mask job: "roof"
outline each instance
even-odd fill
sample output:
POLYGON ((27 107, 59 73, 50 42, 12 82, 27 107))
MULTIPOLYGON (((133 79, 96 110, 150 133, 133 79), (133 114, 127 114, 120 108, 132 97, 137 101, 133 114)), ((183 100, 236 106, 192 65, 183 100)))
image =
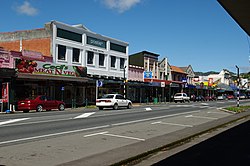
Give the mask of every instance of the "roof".
POLYGON ((174 72, 183 73, 184 74, 188 74, 182 70, 182 69, 176 66, 171 66, 171 70, 174 72))
POLYGON ((249 37, 250 35, 250 26, 249 22, 250 18, 250 11, 249 13, 250 5, 250 1, 248 0, 217 0, 220 4, 228 13, 237 23, 248 35, 249 37))

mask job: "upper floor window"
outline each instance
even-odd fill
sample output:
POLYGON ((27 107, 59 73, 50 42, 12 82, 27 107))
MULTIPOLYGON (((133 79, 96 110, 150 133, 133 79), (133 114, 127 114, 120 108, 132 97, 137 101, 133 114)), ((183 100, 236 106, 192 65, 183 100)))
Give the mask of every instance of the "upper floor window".
POLYGON ((58 45, 58 60, 66 60, 66 46, 60 45, 58 45))
POLYGON ((116 51, 124 53, 126 53, 126 46, 119 45, 114 43, 110 43, 110 49, 116 51))
POLYGON ((92 64, 93 66, 94 62, 94 52, 88 51, 87 52, 87 64, 92 64))
POLYGON ((116 66, 116 57, 115 56, 111 56, 111 67, 115 68, 116 66))
POLYGON ((77 48, 73 48, 73 52, 72 59, 73 57, 72 61, 75 62, 79 62, 80 60, 80 49, 77 48))
POLYGON ((58 28, 57 29, 57 37, 58 37, 74 41, 82 43, 82 34, 80 34, 66 30, 58 28))
POLYGON ((100 53, 99 54, 99 66, 105 66, 105 55, 100 53))
POLYGON ((124 58, 120 58, 120 69, 123 69, 125 66, 125 59, 124 58))

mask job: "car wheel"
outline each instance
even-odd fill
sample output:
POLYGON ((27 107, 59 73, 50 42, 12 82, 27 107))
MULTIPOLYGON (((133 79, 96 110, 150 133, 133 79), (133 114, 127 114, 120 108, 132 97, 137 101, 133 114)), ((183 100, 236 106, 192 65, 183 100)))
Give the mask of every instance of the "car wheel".
POLYGON ((132 104, 130 103, 129 102, 127 108, 130 109, 132 108, 132 104))
POLYGON ((41 112, 43 110, 43 106, 42 105, 38 105, 36 108, 37 113, 38 112, 41 112))
POLYGON ((65 108, 64 104, 60 104, 58 107, 58 110, 61 111, 65 110, 65 108))
POLYGON ((118 104, 116 104, 118 103, 114 104, 113 109, 116 110, 118 109, 118 104))
POLYGON ((103 110, 103 107, 99 107, 99 110, 103 110))
POLYGON ((30 111, 28 110, 23 110, 23 113, 28 113, 30 111))

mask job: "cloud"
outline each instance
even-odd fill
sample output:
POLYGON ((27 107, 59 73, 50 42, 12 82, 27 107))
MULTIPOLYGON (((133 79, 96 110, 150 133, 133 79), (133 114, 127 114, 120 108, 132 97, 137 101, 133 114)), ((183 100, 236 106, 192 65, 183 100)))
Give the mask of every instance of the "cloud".
POLYGON ((23 1, 25 2, 21 5, 16 7, 15 9, 18 13, 23 14, 30 16, 34 16, 38 14, 38 10, 31 5, 28 1, 23 1))
POLYGON ((120 13, 122 13, 128 10, 137 4, 140 3, 141 0, 103 0, 104 3, 108 8, 116 10, 120 13))

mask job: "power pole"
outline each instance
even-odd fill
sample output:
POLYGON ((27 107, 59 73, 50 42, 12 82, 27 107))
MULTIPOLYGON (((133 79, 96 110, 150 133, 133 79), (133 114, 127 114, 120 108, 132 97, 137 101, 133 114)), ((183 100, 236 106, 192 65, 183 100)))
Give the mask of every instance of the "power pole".
POLYGON ((240 90, 239 87, 240 89, 239 85, 240 81, 239 72, 239 68, 236 64, 237 72, 237 107, 239 107, 240 103, 239 102, 240 92, 239 94, 240 90))

